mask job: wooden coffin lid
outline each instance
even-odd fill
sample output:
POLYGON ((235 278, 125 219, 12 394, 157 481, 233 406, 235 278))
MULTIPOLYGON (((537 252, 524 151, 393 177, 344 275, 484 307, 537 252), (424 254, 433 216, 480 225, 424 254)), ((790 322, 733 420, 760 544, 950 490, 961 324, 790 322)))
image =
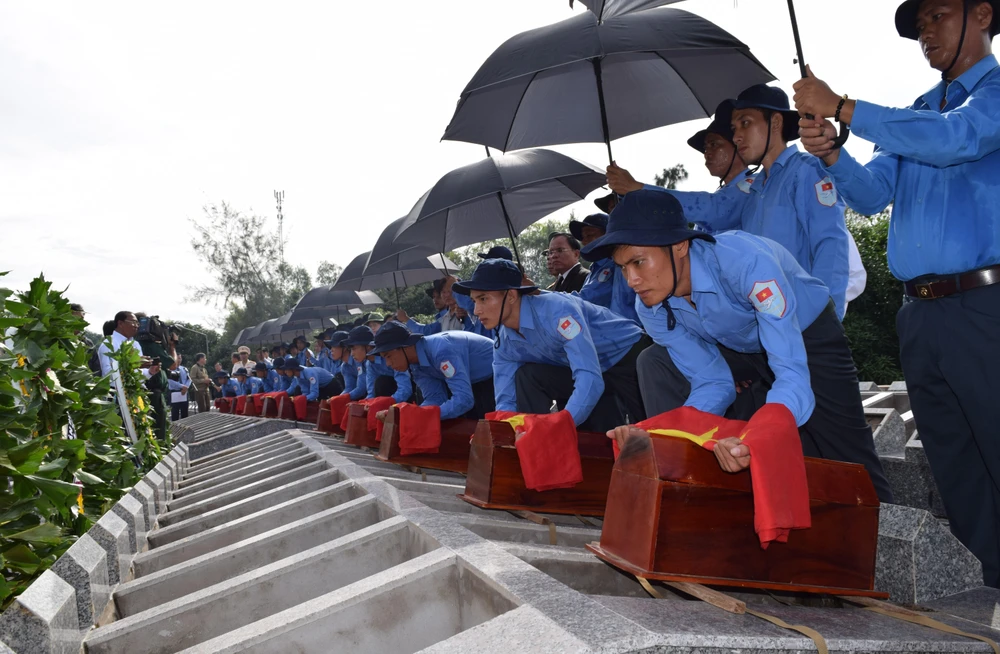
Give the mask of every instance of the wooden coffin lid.
MULTIPOLYGON (((499 421, 480 420, 476 430, 477 440, 490 441, 493 447, 515 447, 515 434, 514 429, 508 422, 499 421)), ((605 434, 577 430, 578 446, 581 456, 586 457, 609 458, 613 459, 613 448, 611 440, 605 434)))

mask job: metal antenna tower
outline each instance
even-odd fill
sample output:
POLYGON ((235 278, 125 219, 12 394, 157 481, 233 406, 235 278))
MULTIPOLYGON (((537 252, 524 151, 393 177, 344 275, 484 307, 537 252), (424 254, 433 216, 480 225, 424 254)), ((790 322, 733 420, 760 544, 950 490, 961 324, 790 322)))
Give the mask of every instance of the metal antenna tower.
POLYGON ((284 247, 283 230, 283 224, 282 203, 285 195, 284 190, 280 191, 274 190, 274 196, 276 201, 279 243, 280 260, 282 265, 284 264, 283 245, 284 247))

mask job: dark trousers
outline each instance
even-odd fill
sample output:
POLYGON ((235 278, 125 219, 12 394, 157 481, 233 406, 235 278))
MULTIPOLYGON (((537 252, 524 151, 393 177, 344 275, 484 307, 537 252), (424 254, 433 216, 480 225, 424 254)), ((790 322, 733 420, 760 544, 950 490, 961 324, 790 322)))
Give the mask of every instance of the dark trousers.
POLYGON ((952 532, 983 563, 985 585, 1000 587, 1000 430, 994 410, 1000 391, 1000 284, 967 291, 940 299, 911 301, 904 303, 897 316, 901 360, 916 427, 948 516, 952 532))
MULTIPOLYGON (((802 334, 807 356, 811 385, 815 398, 815 407, 809 419, 799 429, 804 455, 814 457, 861 464, 865 466, 881 502, 892 502, 892 491, 876 452, 871 429, 865 420, 856 370, 845 333, 831 302, 802 334)), ((684 405, 690 392, 690 384, 672 362, 665 348, 657 346, 640 357, 639 367, 644 397, 651 415, 656 415, 684 405)), ((734 382, 751 382, 750 388, 741 388, 736 401, 726 412, 726 418, 746 420, 766 401, 766 394, 775 378, 767 363, 766 354, 742 354, 720 347, 720 351, 734 373, 734 382)))
MULTIPOLYGON (((641 399, 637 369, 637 361, 641 352, 653 344, 647 335, 643 335, 617 364, 603 373, 605 390, 587 419, 579 426, 580 430, 603 432, 624 424, 637 422, 646 419, 646 412, 641 399)), ((528 413, 548 413, 554 400, 561 411, 574 391, 574 385, 571 368, 546 364, 526 363, 520 366, 515 377, 517 410, 528 413)))
POLYGON ((317 399, 319 400, 328 399, 342 393, 344 389, 342 378, 335 377, 324 386, 320 387, 317 399))
POLYGON ((187 401, 181 402, 171 403, 171 421, 176 421, 183 418, 187 418, 189 414, 189 405, 187 401))
POLYGON ((199 413, 210 411, 211 401, 211 394, 209 388, 201 389, 194 392, 198 410, 199 413))
POLYGON ((398 386, 394 377, 387 375, 377 376, 374 385, 374 397, 390 397, 394 395, 398 389, 398 386))
POLYGON ((463 417, 469 419, 484 419, 486 414, 496 410, 494 382, 492 376, 482 381, 472 384, 472 391, 474 399, 474 406, 463 417))

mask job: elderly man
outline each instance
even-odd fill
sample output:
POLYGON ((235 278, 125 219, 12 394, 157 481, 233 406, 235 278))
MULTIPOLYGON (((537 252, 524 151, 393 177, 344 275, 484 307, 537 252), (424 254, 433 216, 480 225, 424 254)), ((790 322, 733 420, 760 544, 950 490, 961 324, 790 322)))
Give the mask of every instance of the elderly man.
POLYGON ((554 232, 549 235, 549 245, 547 250, 543 252, 549 273, 556 277, 555 282, 549 286, 548 290, 568 293, 580 291, 585 283, 590 271, 580 264, 581 242, 570 233, 554 232))
POLYGON ((211 394, 210 389, 211 381, 208 370, 206 368, 206 355, 198 352, 195 356, 195 364, 191 367, 190 372, 191 381, 195 399, 199 413, 204 412, 209 410, 211 401, 211 394))

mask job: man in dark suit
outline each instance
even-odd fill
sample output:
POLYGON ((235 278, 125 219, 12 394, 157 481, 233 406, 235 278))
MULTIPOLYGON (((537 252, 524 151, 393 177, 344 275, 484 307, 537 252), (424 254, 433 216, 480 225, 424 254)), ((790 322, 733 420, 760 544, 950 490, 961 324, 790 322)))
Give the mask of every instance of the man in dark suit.
POLYGON ((589 274, 589 270, 580 264, 580 258, 581 242, 569 233, 555 232, 549 235, 549 247, 544 253, 549 273, 556 277, 555 282, 547 288, 553 291, 570 293, 575 291, 579 292, 583 286, 589 274))

